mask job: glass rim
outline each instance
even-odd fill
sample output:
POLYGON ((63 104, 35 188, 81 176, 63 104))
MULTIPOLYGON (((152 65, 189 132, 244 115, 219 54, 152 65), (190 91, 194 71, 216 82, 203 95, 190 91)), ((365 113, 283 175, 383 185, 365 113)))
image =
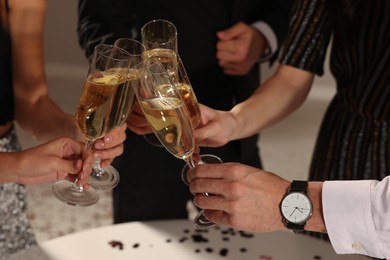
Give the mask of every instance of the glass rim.
POLYGON ((131 55, 129 52, 122 48, 109 44, 99 43, 101 44, 97 44, 94 48, 94 52, 93 56, 95 56, 97 54, 105 58, 117 61, 126 61, 130 60, 131 56, 131 55), (121 52, 122 55, 128 56, 128 58, 120 58, 114 57, 110 55, 111 51, 113 50, 115 49, 121 52), (105 50, 110 50, 109 54, 105 52, 105 50))
POLYGON ((132 38, 123 37, 121 38, 116 39, 113 45, 114 47, 119 48, 124 50, 132 56, 139 56, 143 54, 146 50, 146 49, 145 45, 141 42, 137 40, 132 38), (133 53, 127 50, 123 47, 117 46, 118 42, 123 42, 121 41, 126 41, 133 42, 141 48, 143 50, 139 53, 133 53))
POLYGON ((168 41, 159 43, 158 44, 163 46, 171 44, 173 41, 177 41, 178 35, 177 31, 177 27, 171 22, 169 20, 163 19, 153 19, 144 24, 141 29, 141 36, 145 42, 152 43, 153 43, 152 41, 144 39, 146 27, 150 25, 151 24, 158 22, 162 22, 167 24, 171 27, 172 27, 174 32, 172 36, 172 37, 169 38, 168 41))

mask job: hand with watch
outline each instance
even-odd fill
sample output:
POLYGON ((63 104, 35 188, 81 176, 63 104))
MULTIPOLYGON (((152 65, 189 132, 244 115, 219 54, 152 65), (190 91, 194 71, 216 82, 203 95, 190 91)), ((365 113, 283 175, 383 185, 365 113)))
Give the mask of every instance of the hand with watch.
POLYGON ((304 229, 306 221, 310 218, 310 223, 306 224, 306 230, 321 232, 326 231, 322 216, 321 202, 322 182, 311 182, 309 186, 306 181, 295 181, 291 182, 275 174, 247 165, 236 163, 225 163, 218 165, 200 165, 189 171, 188 179, 190 183, 189 189, 194 196, 195 205, 205 210, 207 217, 215 222, 238 229, 256 232, 267 232, 281 230, 290 229, 300 231, 304 229), (204 192, 220 195, 218 196, 203 196, 204 192), (313 205, 309 201, 306 195, 310 195, 313 205), (281 210, 282 205, 287 207, 281 210))
POLYGON ((304 227, 308 219, 312 216, 313 210, 313 206, 311 201, 307 193, 308 185, 308 181, 301 181, 293 180, 288 192, 282 200, 280 204, 280 209, 284 222, 285 226, 289 229, 295 232, 300 232, 304 231, 304 227))

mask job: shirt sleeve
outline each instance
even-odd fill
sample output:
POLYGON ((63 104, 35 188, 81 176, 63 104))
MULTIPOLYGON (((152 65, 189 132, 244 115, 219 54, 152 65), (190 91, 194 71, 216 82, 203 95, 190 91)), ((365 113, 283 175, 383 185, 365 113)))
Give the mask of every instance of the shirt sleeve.
POLYGON ((93 52, 95 46, 101 43, 113 44, 116 39, 124 37, 134 37, 134 22, 131 13, 132 8, 131 3, 133 1, 117 1, 95 0, 79 0, 78 7, 78 19, 77 30, 80 47, 84 50, 85 56, 89 59, 93 52))
POLYGON ((324 71, 323 67, 326 54, 327 47, 331 38, 332 26, 329 3, 331 1, 323 0, 298 0, 293 2, 291 9, 289 30, 283 46, 283 50, 279 63, 288 65, 320 75, 322 75, 324 71))
POLYGON ((278 41, 275 33, 271 27, 266 23, 262 21, 258 21, 251 25, 263 34, 267 41, 269 46, 268 47, 266 53, 265 52, 262 58, 261 56, 260 62, 263 62, 268 60, 277 52, 278 48, 278 41))
POLYGON ((322 196, 324 217, 326 228, 334 250, 339 254, 361 254, 379 258, 390 258, 390 176, 388 176, 381 182, 373 180, 349 181, 327 181, 324 183, 322 196))

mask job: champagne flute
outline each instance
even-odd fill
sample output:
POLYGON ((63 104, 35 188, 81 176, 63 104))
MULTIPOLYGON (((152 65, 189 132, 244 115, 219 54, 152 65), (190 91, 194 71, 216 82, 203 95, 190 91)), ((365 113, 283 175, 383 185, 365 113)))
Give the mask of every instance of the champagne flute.
MULTIPOLYGON (((145 48, 141 42, 128 38, 120 38, 115 41, 114 46, 122 49, 128 53, 124 58, 129 58, 129 67, 126 79, 124 83, 119 85, 116 92, 114 104, 110 117, 110 122, 108 127, 112 129, 116 127, 120 127, 126 121, 127 117, 131 112, 135 102, 135 98, 133 88, 130 81, 137 80, 137 74, 131 67, 141 62, 142 58, 142 53, 144 52, 145 48)), ((89 184, 96 189, 101 190, 112 189, 119 183, 120 176, 114 167, 110 166, 103 168, 100 167, 100 162, 96 160, 95 169, 90 176, 90 180, 89 184)), ((126 66, 115 68, 116 70, 127 69, 126 66)), ((122 65, 128 65, 125 63, 122 65)))
POLYGON ((177 30, 176 26, 168 20, 160 19, 156 19, 150 21, 143 25, 141 29, 141 34, 142 42, 147 50, 151 50, 155 49, 160 50, 160 49, 167 50, 171 50, 176 52, 178 51, 177 30))
MULTIPOLYGON (((143 60, 153 59, 157 58, 168 71, 170 75, 174 77, 177 83, 176 85, 180 92, 189 112, 193 128, 196 128, 200 122, 200 111, 198 102, 179 54, 178 53, 177 30, 174 24, 166 20, 160 19, 147 22, 142 28, 141 33, 142 41, 146 49, 143 60)), ((201 155, 201 161, 197 163, 222 163, 222 160, 218 157, 211 154, 201 155)), ((188 185, 187 175, 188 167, 189 167, 187 163, 182 170, 182 181, 188 185)), ((148 134, 147 139, 150 143, 157 145, 148 134)))
MULTIPOLYGON (((177 30, 174 24, 169 21, 162 19, 156 19, 150 21, 143 25, 141 29, 141 34, 142 42, 145 46, 146 50, 143 55, 145 60, 152 58, 158 58, 165 68, 169 69, 176 67, 176 54, 178 50, 177 30)), ((161 146, 161 144, 158 140, 154 134, 145 134, 144 137, 147 142, 155 146, 161 146)))
MULTIPOLYGON (((92 147, 95 140, 103 137, 107 132, 111 130, 110 126, 114 120, 110 118, 112 115, 118 86, 122 85, 127 74, 127 69, 117 69, 128 65, 128 53, 118 48, 108 45, 101 44, 96 46, 94 50, 93 57, 90 63, 88 72, 75 116, 77 126, 85 138, 85 153, 88 153, 92 147)), ((88 206, 97 202, 99 197, 96 189, 91 186, 87 190, 82 187, 77 185, 77 178, 75 182, 70 182, 66 180, 57 181, 52 188, 54 195, 63 202, 75 206, 88 206)))
MULTIPOLYGON (((129 69, 131 59, 131 55, 125 50, 115 46, 104 44, 100 44, 95 47, 95 51, 102 57, 99 64, 95 63, 95 67, 93 73, 98 74, 103 74, 103 77, 98 78, 101 83, 105 84, 104 78, 117 80, 114 96, 112 97, 111 104, 108 111, 108 121, 105 127, 105 133, 109 132, 113 129, 121 126, 125 121, 134 103, 134 94, 130 85, 132 78, 129 69)), ((120 176, 117 170, 111 165, 103 168, 100 164, 101 160, 97 158, 94 163, 93 170, 90 176, 90 180, 89 185, 98 190, 106 190, 114 188, 119 182, 120 176)), ((84 127, 82 123, 85 119, 85 113, 80 105, 76 118, 80 122, 79 126, 80 130, 84 127)))
MULTIPOLYGON (((195 147, 195 142, 193 134, 193 128, 189 112, 172 76, 162 65, 158 60, 152 61, 149 60, 140 64, 138 69, 139 77, 139 84, 134 86, 136 96, 144 113, 147 120, 156 136, 161 143, 171 154, 180 159, 184 160, 189 167, 195 167, 196 163, 193 158, 193 154, 195 147)), ((204 215, 203 209, 196 217, 194 221, 195 227, 201 229, 210 228, 216 226, 217 224, 209 221, 204 215)))
MULTIPOLYGON (((198 101, 187 74, 185 67, 179 54, 177 54, 177 66, 173 68, 167 69, 170 75, 171 75, 176 87, 181 95, 189 114, 191 120, 191 124, 194 130, 201 122, 201 114, 198 101)), ((196 163, 201 164, 205 163, 218 164, 223 162, 218 156, 211 154, 203 154, 200 158, 201 160, 196 163)), ((187 172, 190 166, 187 163, 182 170, 181 177, 184 183, 188 185, 187 172)))

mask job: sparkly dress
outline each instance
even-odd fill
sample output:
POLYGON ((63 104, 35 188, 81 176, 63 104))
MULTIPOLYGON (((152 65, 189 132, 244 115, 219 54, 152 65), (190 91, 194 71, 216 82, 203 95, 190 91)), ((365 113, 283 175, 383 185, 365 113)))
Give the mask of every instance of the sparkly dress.
MULTIPOLYGON (((0 260, 8 259, 10 255, 22 251, 20 250, 28 249, 37 244, 31 227, 27 218, 26 191, 24 186, 16 183, 0 183, 0 260)), ((11 63, 11 56, 10 39, 8 31, 8 22, 7 15, 8 9, 7 0, 0 0, 0 126, 13 121, 13 107, 11 63)), ((17 139, 15 130, 13 129, 5 135, 0 137, 0 152, 14 152, 21 149, 17 139)))
MULTIPOLYGON (((26 190, 24 186, 16 183, 4 183, 0 185, 0 260, 8 259, 8 256, 21 250, 28 249, 37 244, 33 231, 29 223, 27 216, 26 194, 26 190)), ((0 152, 13 152, 21 149, 16 137, 15 130, 12 130, 10 133, 0 139, 0 152)))
POLYGON ((327 109, 320 128, 314 151, 310 169, 310 180, 334 180, 383 179, 390 171, 390 14, 390 0, 350 0, 354 8, 347 8, 343 6, 344 0, 304 0, 293 2, 290 29, 281 58, 281 63, 289 65, 321 75, 323 71, 323 65, 328 45, 332 39, 332 46, 330 60, 330 69, 337 83, 337 90, 327 109))

